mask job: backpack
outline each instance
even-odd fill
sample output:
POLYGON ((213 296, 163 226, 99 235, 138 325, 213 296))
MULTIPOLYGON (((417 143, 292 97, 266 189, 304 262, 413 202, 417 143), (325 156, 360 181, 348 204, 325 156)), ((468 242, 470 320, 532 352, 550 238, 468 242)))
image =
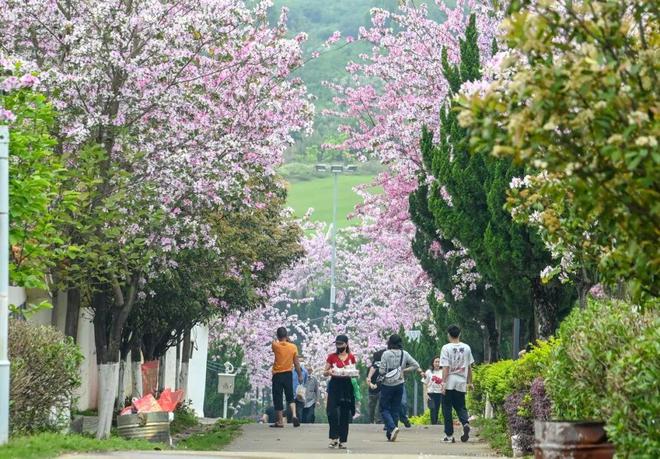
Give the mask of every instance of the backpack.
POLYGON ((393 369, 385 368, 384 371, 379 371, 377 379, 377 383, 392 382, 399 380, 402 372, 402 367, 404 352, 402 349, 401 351, 400 361, 398 367, 393 369))

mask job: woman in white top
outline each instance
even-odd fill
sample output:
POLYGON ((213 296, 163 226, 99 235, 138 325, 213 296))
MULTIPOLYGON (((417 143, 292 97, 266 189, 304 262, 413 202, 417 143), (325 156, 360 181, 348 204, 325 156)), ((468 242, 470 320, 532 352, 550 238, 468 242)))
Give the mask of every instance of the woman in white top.
POLYGON ((442 404, 442 388, 443 384, 442 375, 442 368, 440 365, 440 357, 435 357, 432 362, 431 368, 425 372, 424 383, 426 387, 427 395, 427 402, 431 417, 431 422, 434 426, 438 424, 438 414, 442 404))

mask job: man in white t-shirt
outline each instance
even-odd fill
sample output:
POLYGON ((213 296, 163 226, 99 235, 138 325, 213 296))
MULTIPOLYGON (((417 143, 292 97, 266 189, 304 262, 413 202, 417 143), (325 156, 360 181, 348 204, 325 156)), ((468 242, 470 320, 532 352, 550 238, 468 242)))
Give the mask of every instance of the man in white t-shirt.
POLYGON ((470 346, 460 341, 460 327, 452 324, 448 329, 448 337, 449 343, 442 347, 440 358, 440 364, 443 368, 444 394, 442 405, 445 428, 445 435, 444 442, 455 443, 452 414, 452 409, 455 410, 463 428, 462 442, 468 442, 470 429, 468 413, 465 404, 465 398, 467 390, 471 385, 472 379, 472 371, 471 366, 474 362, 470 346))

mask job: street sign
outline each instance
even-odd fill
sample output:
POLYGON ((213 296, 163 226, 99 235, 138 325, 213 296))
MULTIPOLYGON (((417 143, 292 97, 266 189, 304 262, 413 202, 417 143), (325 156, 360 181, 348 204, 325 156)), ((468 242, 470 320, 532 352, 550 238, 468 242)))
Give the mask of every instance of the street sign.
POLYGON ((223 394, 229 394, 229 395, 234 393, 234 389, 235 379, 236 375, 228 373, 218 373, 218 393, 223 394))
POLYGON ((225 373, 218 373, 218 393, 224 394, 223 413, 223 418, 227 420, 228 405, 228 401, 229 395, 234 393, 235 378, 236 376, 234 367, 229 361, 224 364, 225 368, 225 373))

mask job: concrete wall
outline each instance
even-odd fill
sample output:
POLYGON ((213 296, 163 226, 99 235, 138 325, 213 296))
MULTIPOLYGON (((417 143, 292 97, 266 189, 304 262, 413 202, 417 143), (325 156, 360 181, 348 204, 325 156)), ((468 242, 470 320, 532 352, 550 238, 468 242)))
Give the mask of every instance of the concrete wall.
MULTIPOLYGON (((77 342, 85 359, 80 368, 82 383, 76 393, 77 401, 77 409, 82 410, 93 409, 97 408, 98 374, 91 310, 81 308, 78 326, 77 342)), ((208 346, 208 328, 204 326, 197 326, 192 330, 193 352, 189 365, 188 390, 187 398, 192 401, 192 405, 199 417, 203 417, 204 396, 206 379, 206 369, 208 346)), ((64 330, 67 310, 66 303, 67 299, 65 293, 60 293, 54 308, 41 311, 30 317, 30 322, 42 325, 51 325, 62 331, 64 330)), ((30 290, 26 292, 23 288, 10 287, 9 298, 10 304, 20 305, 26 301, 33 303, 46 297, 43 292, 30 290)), ((166 371, 165 376, 165 386, 174 389, 176 385, 176 348, 170 348, 165 358, 166 371)), ((129 363, 124 379, 125 393, 130 395, 132 386, 129 355, 129 363)))
POLYGON ((188 393, 188 397, 192 402, 192 407, 199 416, 203 416, 205 388, 206 384, 206 371, 208 351, 208 340, 209 332, 208 327, 201 325, 197 325, 191 332, 191 336, 193 353, 189 362, 188 393))

